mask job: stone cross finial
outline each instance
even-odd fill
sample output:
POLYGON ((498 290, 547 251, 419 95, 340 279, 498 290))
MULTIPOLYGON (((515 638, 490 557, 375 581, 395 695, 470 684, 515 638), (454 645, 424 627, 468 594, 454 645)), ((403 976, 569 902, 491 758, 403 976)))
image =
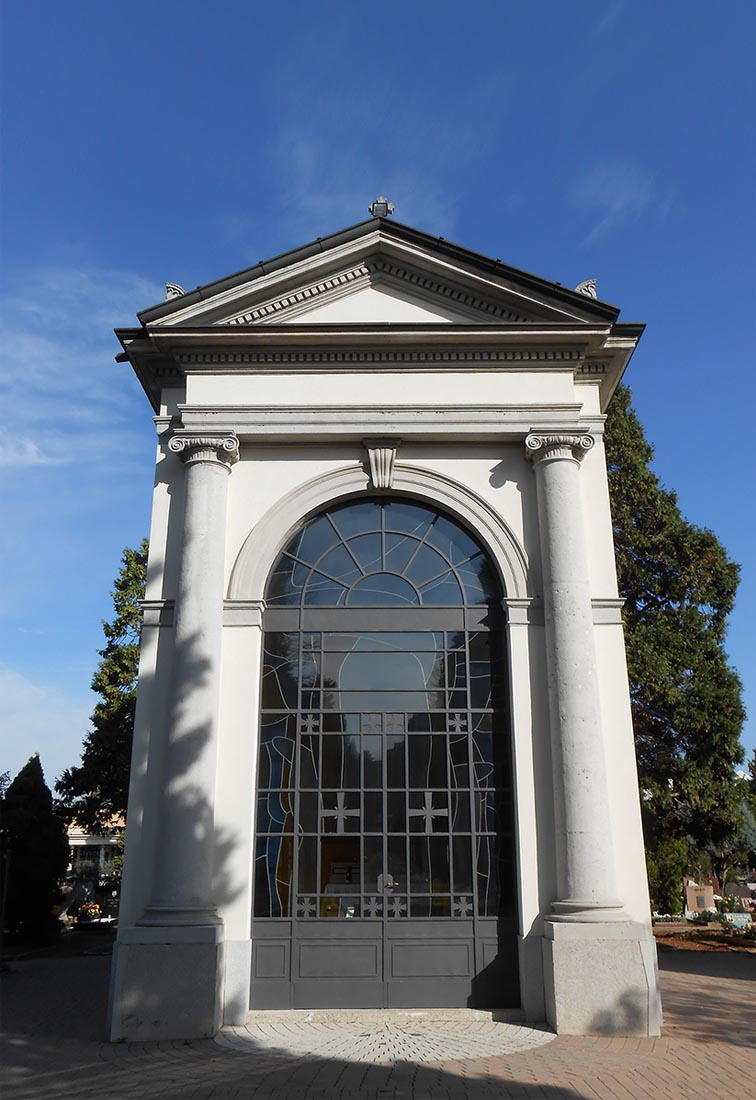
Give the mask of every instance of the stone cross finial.
POLYGON ((373 217, 385 217, 394 213, 394 204, 388 201, 385 196, 380 196, 370 204, 368 209, 373 217))

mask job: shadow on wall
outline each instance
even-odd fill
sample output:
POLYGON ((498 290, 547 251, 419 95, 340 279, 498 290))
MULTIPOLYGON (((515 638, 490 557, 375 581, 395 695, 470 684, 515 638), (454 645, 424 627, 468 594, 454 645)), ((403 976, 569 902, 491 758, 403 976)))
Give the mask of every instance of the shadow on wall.
POLYGON ((610 1010, 603 1010, 594 1016, 590 1025, 589 1034, 613 1036, 646 1035, 648 1006, 647 1001, 647 996, 638 991, 628 991, 617 999, 615 1006, 610 1010))
MULTIPOLYGON (((234 849, 235 839, 228 830, 219 830, 215 827, 213 806, 208 800, 202 787, 193 781, 193 775, 202 764, 211 736, 210 717, 193 715, 191 697, 180 701, 176 718, 182 733, 174 742, 159 774, 150 778, 158 783, 157 804, 160 819, 175 822, 174 827, 195 850, 197 858, 210 868, 213 886, 211 899, 219 908, 235 899, 243 887, 232 887, 226 866, 234 849)), ((182 660, 182 675, 193 684, 203 687, 211 674, 209 664, 198 652, 197 635, 187 640, 182 660)), ((145 816, 145 828, 155 829, 156 848, 162 843, 158 824, 151 813, 145 816)), ((159 746, 151 746, 151 758, 147 764, 148 770, 156 767, 152 755, 159 746)), ((151 678, 139 681, 151 695, 151 678)), ((173 654, 172 672, 175 677, 178 662, 173 654)), ((160 646, 157 655, 157 669, 162 669, 160 646)), ((160 891, 160 883, 153 882, 152 894, 160 891)), ((156 855, 156 867, 161 862, 156 855)))
MULTIPOLYGON (((185 641, 181 655, 174 653, 172 662, 165 660, 174 638, 166 630, 158 639, 157 667, 164 678, 166 663, 172 663, 170 682, 192 686, 178 701, 174 726, 177 733, 160 762, 161 746, 153 742, 146 766, 146 806, 142 852, 154 849, 154 867, 151 884, 146 893, 146 904, 169 904, 183 893, 182 884, 196 879, 199 884, 212 882, 212 890, 200 884, 198 901, 212 901, 219 909, 231 903, 245 886, 232 883, 228 866, 237 842, 233 834, 215 826, 211 776, 216 768, 211 753, 214 700, 206 710, 202 689, 209 686, 213 670, 204 655, 206 644, 197 633, 185 641)), ((208 926, 206 943, 173 941, 168 951, 159 943, 119 943, 114 994, 114 1034, 169 1039, 181 1034, 213 1035, 213 998, 223 983, 218 969, 218 954, 208 926), (197 1025, 197 1013, 207 1024, 197 1025)), ((152 721, 158 725, 152 678, 139 681, 152 705, 152 721)), ((140 858, 139 849, 129 853, 127 840, 126 874, 134 873, 128 860, 140 858)), ((183 902, 193 904, 190 889, 183 902)))

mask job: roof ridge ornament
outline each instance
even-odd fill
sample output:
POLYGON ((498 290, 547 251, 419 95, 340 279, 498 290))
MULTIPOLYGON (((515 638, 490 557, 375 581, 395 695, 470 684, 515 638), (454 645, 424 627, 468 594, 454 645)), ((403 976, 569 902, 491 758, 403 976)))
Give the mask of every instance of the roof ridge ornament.
POLYGON ((597 280, 594 278, 590 278, 579 283, 575 288, 576 292, 593 299, 597 299, 597 280))
POLYGON ((380 196, 369 205, 368 210, 374 218, 385 217, 393 214, 394 210, 394 204, 388 201, 385 196, 380 196))
POLYGON ((165 284, 166 288, 166 301, 182 296, 186 293, 184 288, 176 283, 168 282, 165 284))

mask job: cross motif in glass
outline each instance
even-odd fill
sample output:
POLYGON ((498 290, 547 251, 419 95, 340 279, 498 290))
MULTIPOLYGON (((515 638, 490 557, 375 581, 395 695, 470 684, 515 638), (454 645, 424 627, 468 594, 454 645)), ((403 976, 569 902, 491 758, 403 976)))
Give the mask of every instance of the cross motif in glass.
POLYGON ((310 733, 319 731, 320 725, 320 718, 312 714, 306 714, 302 716, 301 723, 301 731, 303 732, 310 733))
POLYGON ((424 830, 427 835, 433 833, 433 818, 445 816, 448 818, 448 809, 444 808, 433 808, 433 792, 427 791, 424 794, 424 807, 417 809, 408 809, 409 817, 416 816, 424 817, 425 828, 424 830))
POLYGON ((336 809, 321 809, 321 817, 332 817, 336 819, 336 833, 344 833, 346 821, 346 817, 359 817, 360 813, 360 809, 347 809, 345 803, 346 793, 340 790, 336 796, 336 809))
POLYGON ((389 908, 390 916, 395 917, 401 917, 403 913, 405 913, 407 909, 406 901, 399 897, 394 896, 389 899, 389 908))
POLYGON ((451 716, 449 725, 451 732, 459 733, 467 729, 467 718, 458 713, 451 716))
POLYGON ((361 726, 363 733, 381 733, 381 714, 363 714, 361 726))
POLYGON ((315 916, 316 910, 315 900, 310 897, 303 897, 298 899, 297 907, 298 915, 306 918, 315 916))
POLYGON ((383 907, 383 899, 379 897, 369 897, 364 908, 364 915, 373 918, 379 917, 382 915, 383 907))
POLYGON ((453 910, 455 915, 465 917, 472 914, 472 898, 468 897, 459 897, 454 899, 453 904, 453 910))
POLYGON ((387 714, 385 717, 385 729, 386 733, 401 733, 405 732, 405 714, 387 714))

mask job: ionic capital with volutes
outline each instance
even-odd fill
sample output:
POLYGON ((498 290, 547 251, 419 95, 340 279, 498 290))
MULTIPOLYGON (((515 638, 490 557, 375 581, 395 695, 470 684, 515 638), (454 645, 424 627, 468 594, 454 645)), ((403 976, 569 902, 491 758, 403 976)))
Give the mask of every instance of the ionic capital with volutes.
POLYGON ((529 459, 535 463, 547 460, 570 459, 579 463, 588 451, 593 448, 595 442, 594 437, 587 433, 562 434, 558 433, 530 433, 525 440, 526 453, 529 459))
POLYGON ((179 456, 186 465, 197 463, 217 463, 229 469, 239 459, 239 442, 236 434, 225 432, 204 432, 200 435, 177 428, 169 441, 168 448, 179 456))

